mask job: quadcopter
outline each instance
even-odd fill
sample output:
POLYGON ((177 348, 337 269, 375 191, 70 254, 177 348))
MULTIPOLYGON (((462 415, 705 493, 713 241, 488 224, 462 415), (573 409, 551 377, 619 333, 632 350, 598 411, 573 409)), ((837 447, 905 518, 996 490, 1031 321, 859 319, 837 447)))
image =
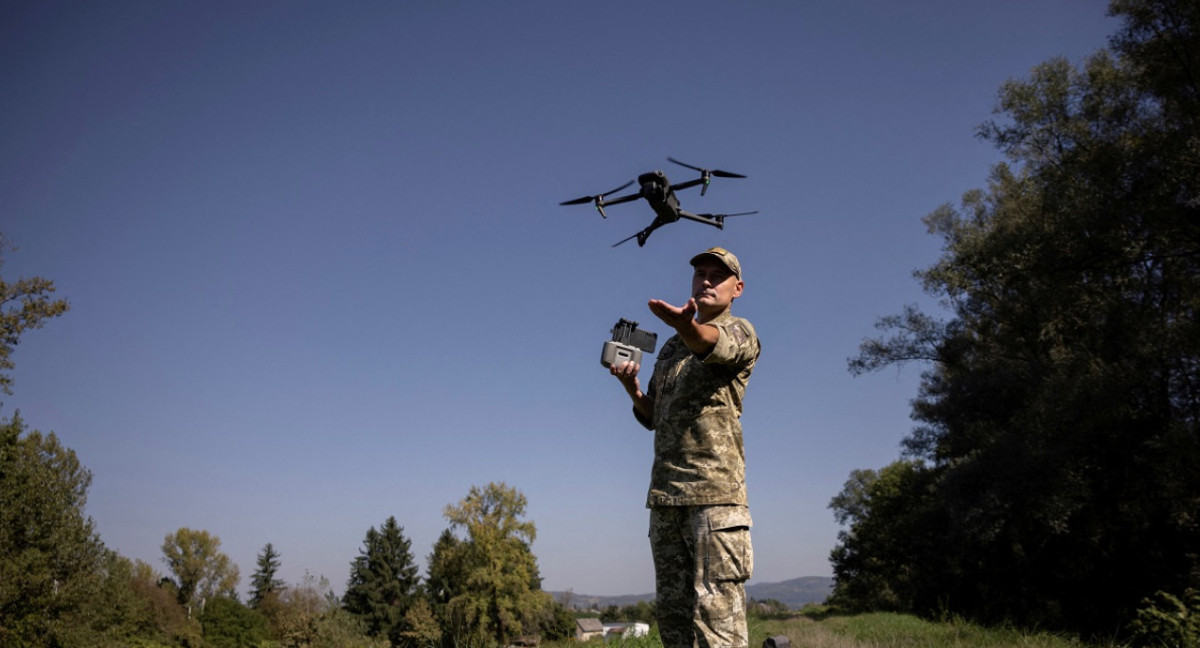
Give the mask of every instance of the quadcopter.
POLYGON ((700 172, 700 178, 672 185, 661 169, 641 174, 636 181, 641 187, 638 192, 607 200, 607 196, 621 191, 634 184, 632 180, 617 188, 599 195, 585 196, 560 203, 560 205, 571 205, 593 203, 603 218, 607 218, 604 207, 645 198, 657 215, 651 224, 639 232, 615 243, 612 247, 616 247, 628 241, 636 238, 639 247, 644 246, 651 233, 662 226, 678 221, 682 218, 723 229, 725 218, 753 214, 758 211, 743 212, 732 214, 694 214, 681 209, 676 191, 701 185, 701 196, 705 195, 712 177, 733 178, 746 178, 742 175, 715 169, 705 169, 687 164, 668 156, 669 162, 700 172))

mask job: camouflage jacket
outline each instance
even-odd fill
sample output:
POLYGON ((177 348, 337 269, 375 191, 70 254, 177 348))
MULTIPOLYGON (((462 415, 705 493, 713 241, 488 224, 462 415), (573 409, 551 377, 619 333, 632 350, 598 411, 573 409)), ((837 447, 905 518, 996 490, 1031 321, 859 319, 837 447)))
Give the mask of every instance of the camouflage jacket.
POLYGON ((743 440, 740 418, 746 386, 760 352, 760 345, 753 327, 747 320, 735 317, 727 311, 708 323, 718 328, 719 338, 713 350, 706 357, 699 357, 689 349, 677 335, 671 337, 659 351, 647 393, 654 403, 652 421, 633 411, 641 425, 654 431, 654 457, 647 506, 689 506, 723 504, 747 505, 743 440))

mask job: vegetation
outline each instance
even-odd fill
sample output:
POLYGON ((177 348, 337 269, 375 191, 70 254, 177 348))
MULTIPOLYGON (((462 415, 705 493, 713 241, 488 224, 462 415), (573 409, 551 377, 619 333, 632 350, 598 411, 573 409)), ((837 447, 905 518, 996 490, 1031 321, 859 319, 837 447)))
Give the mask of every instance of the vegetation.
POLYGON ((251 588, 249 605, 253 608, 270 607, 285 587, 285 583, 276 577, 280 564, 280 555, 275 549, 272 543, 268 542, 257 557, 257 568, 251 579, 251 588))
POLYGON ((435 555, 437 570, 444 577, 446 565, 451 565, 461 581, 450 587, 451 596, 444 603, 442 624, 455 644, 486 645, 495 640, 504 645, 521 636, 544 633, 553 636, 563 636, 573 632, 573 627, 563 628, 568 615, 560 614, 551 596, 541 590, 541 578, 531 545, 536 536, 536 528, 532 521, 522 520, 528 502, 520 492, 501 483, 490 483, 484 488, 472 487, 468 495, 456 505, 447 506, 444 513, 453 531, 463 532, 466 536, 440 543, 441 555, 435 555))
POLYGON ((61 445, 55 435, 27 432, 24 423, 18 415, 0 424, 0 557, 0 644, 7 646, 46 646, 72 638, 85 639, 91 634, 90 621, 97 608, 96 600, 107 585, 105 576, 113 558, 102 544, 91 520, 83 515, 91 475, 71 450, 61 445))
MULTIPOLYGON (((753 614, 749 615, 749 646, 759 648, 769 638, 786 637, 794 648, 1083 648, 1088 645, 1103 648, 1118 648, 1119 644, 1109 642, 1086 644, 1076 638, 1043 632, 1024 632, 1009 628, 987 628, 960 620, 927 621, 915 616, 892 613, 869 613, 853 615, 835 615, 827 608, 814 606, 800 613, 764 616, 753 614)), ((561 648, 585 646, 627 648, 663 648, 656 629, 652 628, 649 636, 601 642, 598 638, 582 645, 577 642, 543 642, 542 648, 561 648)))
MULTIPOLYGON (((12 355, 21 335, 27 331, 41 328, 46 320, 62 315, 70 309, 67 300, 54 300, 49 296, 56 290, 53 281, 41 277, 21 278, 14 282, 9 282, 0 277, 0 390, 7 394, 12 394, 12 379, 9 373, 15 366, 12 355)), ((3 264, 3 253, 13 248, 7 239, 0 233, 0 268, 3 264)))
POLYGON ((373 527, 368 530, 360 554, 351 565, 350 576, 343 602, 345 609, 363 620, 371 636, 386 638, 394 643, 398 643, 399 633, 405 630, 403 623, 405 615, 415 600, 419 578, 418 571, 411 552, 411 543, 403 534, 403 528, 398 525, 394 517, 389 517, 378 531, 373 527))
POLYGON ((865 342, 850 369, 861 372, 912 361, 928 362, 912 415, 920 424, 905 441, 905 458, 879 470, 855 471, 830 506, 846 528, 832 556, 837 584, 833 601, 849 610, 907 611, 929 617, 950 614, 988 623, 1008 623, 1106 636, 1128 628, 1150 601, 1184 601, 1187 589, 1200 587, 1200 347, 1200 6, 1189 0, 1114 0, 1109 9, 1124 20, 1108 51, 1096 53, 1079 68, 1059 59, 1037 66, 1027 80, 1012 80, 1000 90, 999 118, 980 129, 1010 160, 993 168, 988 189, 966 193, 959 208, 945 206, 926 217, 930 231, 944 238, 943 257, 917 275, 953 316, 942 322, 912 307, 879 323, 886 335, 865 342))
POLYGON ((208 600, 220 596, 236 598, 236 587, 239 580, 239 569, 226 554, 220 551, 220 539, 204 530, 194 530, 184 527, 166 536, 162 548, 164 560, 176 578, 169 584, 175 589, 178 602, 187 609, 190 617, 194 605, 201 614, 208 600))

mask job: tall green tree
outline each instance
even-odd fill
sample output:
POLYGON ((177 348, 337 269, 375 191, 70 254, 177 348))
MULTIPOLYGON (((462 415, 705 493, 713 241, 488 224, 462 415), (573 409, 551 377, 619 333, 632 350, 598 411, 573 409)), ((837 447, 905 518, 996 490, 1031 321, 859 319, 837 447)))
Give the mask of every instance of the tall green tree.
POLYGON ((220 550, 221 543, 220 538, 203 530, 193 530, 183 526, 175 532, 167 535, 162 546, 164 561, 173 575, 179 603, 191 612, 202 613, 206 602, 217 596, 236 598, 236 587, 240 578, 238 566, 220 550))
POLYGON ((459 539, 450 529, 445 529, 435 543, 432 552, 427 558, 427 570, 424 588, 434 615, 448 628, 447 604, 454 598, 465 591, 466 581, 464 541, 459 539))
POLYGON ((275 577, 280 566, 280 554, 274 549, 273 544, 268 542, 257 557, 257 568, 251 579, 251 594, 249 603, 250 607, 257 609, 270 599, 278 596, 285 586, 284 581, 275 577))
POLYGON ((28 430, 18 414, 0 424, 0 646, 49 646, 80 641, 99 645, 113 621, 97 612, 106 604, 117 604, 105 596, 112 581, 107 576, 116 566, 117 557, 104 547, 91 519, 84 514, 91 475, 72 450, 62 445, 55 434, 28 430))
MULTIPOLYGON (((62 299, 52 299, 51 294, 55 292, 54 282, 40 277, 22 278, 12 281, 0 276, 0 390, 11 395, 13 381, 9 372, 15 367, 12 354, 22 334, 29 330, 40 328, 46 320, 64 314, 69 308, 69 303, 62 299)), ((4 253, 14 249, 6 237, 0 232, 0 268, 2 268, 4 253)))
POLYGON ((535 633, 554 624, 555 606, 551 596, 542 591, 540 573, 531 546, 537 534, 534 522, 523 519, 528 502, 521 492, 502 483, 491 483, 483 488, 473 486, 466 497, 457 504, 447 506, 443 514, 451 525, 451 530, 464 534, 459 544, 446 543, 456 555, 447 557, 447 564, 459 567, 463 582, 449 585, 449 591, 454 593, 446 604, 446 616, 449 622, 446 635, 457 641, 472 644, 506 644, 515 637, 535 633))
POLYGON ((1137 602, 1159 590, 1179 593, 1200 583, 1200 470, 1200 205, 1200 4, 1181 0, 1118 0, 1110 8, 1125 21, 1108 50, 1091 57, 1079 68, 1055 59, 1002 86, 997 118, 979 131, 1010 158, 993 169, 988 189, 966 193, 959 208, 941 207, 925 221, 944 241, 944 256, 918 276, 953 315, 943 322, 912 308, 879 323, 887 335, 866 341, 850 368, 858 373, 913 360, 929 362, 912 414, 920 424, 905 441, 906 454, 919 463, 853 508, 854 484, 833 507, 851 525, 834 555, 839 593, 847 599, 870 578, 887 584, 897 608, 921 612, 948 611, 975 617, 1104 632, 1130 620, 1137 602), (923 553, 902 543, 913 537, 930 537, 939 550, 923 553))
POLYGON ((343 599, 345 609, 363 619, 371 636, 384 637, 395 644, 399 642, 400 633, 405 630, 403 623, 405 614, 414 601, 418 592, 419 580, 418 570, 411 552, 411 542, 404 534, 394 517, 389 517, 377 531, 373 526, 368 530, 359 556, 352 562, 350 576, 343 599))

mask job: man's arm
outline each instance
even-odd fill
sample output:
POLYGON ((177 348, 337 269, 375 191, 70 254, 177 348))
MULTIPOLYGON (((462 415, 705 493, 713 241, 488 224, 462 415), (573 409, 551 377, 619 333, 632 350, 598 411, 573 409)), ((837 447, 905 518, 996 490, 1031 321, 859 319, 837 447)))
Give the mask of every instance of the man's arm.
POLYGON ((652 420, 654 400, 641 390, 637 375, 640 369, 640 363, 626 362, 619 364, 615 364, 610 367, 610 373, 618 378, 633 402, 634 407, 638 414, 647 421, 652 420))
POLYGON ((694 297, 688 301, 683 307, 676 307, 662 300, 651 300, 648 305, 651 311, 665 323, 674 328, 685 345, 694 353, 700 356, 705 356, 713 350, 719 338, 719 331, 715 326, 699 323, 695 318, 697 307, 694 297))

